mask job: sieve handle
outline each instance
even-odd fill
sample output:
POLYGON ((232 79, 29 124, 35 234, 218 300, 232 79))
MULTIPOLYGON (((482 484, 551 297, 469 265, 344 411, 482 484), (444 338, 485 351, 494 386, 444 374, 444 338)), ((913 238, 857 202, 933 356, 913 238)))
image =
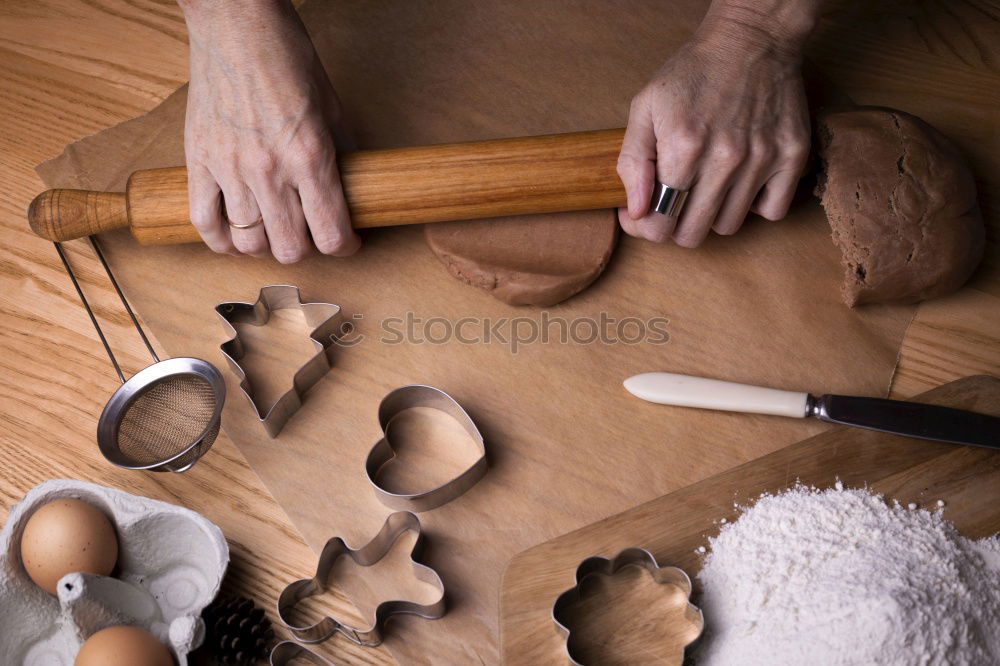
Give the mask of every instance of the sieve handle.
POLYGON ((80 285, 76 275, 60 243, 54 243, 55 248, 73 285, 112 364, 121 383, 124 384, 126 380, 121 368, 99 323, 80 285))

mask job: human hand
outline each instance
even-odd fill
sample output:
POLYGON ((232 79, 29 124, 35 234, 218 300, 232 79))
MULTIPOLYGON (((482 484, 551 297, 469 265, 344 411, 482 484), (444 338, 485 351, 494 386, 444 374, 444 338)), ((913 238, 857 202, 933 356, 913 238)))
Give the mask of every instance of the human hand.
POLYGON ((696 35, 668 61, 631 103, 628 124, 617 168, 627 192, 627 207, 619 210, 619 222, 626 233, 660 243, 672 237, 679 246, 696 247, 713 229, 720 234, 735 234, 750 211, 774 221, 785 217, 809 154, 809 121, 800 69, 800 46, 809 30, 796 27, 795 34, 775 32, 779 22, 764 14, 764 23, 755 25, 756 13, 726 11, 732 7, 713 7, 696 35), (691 190, 679 218, 670 218, 649 209, 655 180, 679 190, 691 190))
POLYGON ((343 135, 339 102, 307 34, 292 6, 283 0, 239 0, 221 3, 182 0, 189 31, 191 72, 185 131, 190 217, 206 244, 214 251, 260 255, 270 253, 283 264, 298 261, 314 251, 340 256, 354 253, 361 241, 353 230, 336 163, 335 135, 343 135), (243 230, 229 225, 254 225, 243 230))

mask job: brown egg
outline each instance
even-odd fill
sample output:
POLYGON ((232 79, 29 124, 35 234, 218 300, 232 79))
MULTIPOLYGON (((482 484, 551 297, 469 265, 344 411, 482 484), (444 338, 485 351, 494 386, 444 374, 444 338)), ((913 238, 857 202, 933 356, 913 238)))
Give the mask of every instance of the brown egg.
POLYGON ((125 625, 108 627, 90 636, 81 647, 74 662, 74 666, 173 666, 173 659, 167 648, 148 632, 140 628, 125 625))
POLYGON ((104 575, 109 575, 115 567, 118 555, 118 542, 114 527, 102 511, 89 503, 75 499, 59 499, 48 503, 36 510, 28 520, 21 538, 20 548, 22 563, 29 576, 39 587, 56 596, 58 579, 69 573, 80 572, 104 575))

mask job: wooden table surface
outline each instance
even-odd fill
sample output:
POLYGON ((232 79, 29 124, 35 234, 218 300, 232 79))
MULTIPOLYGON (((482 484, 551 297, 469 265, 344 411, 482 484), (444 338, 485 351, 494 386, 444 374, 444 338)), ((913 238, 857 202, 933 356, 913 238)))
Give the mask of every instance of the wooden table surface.
MULTIPOLYGON (((33 171, 35 164, 60 152, 67 143, 148 110, 186 80, 186 32, 179 10, 173 1, 101 2, 54 0, 50 2, 5 2, 0 9, 0 227, 0 414, 0 521, 29 488, 49 478, 75 478, 94 482, 193 508, 220 526, 230 545, 232 562, 222 591, 247 595, 271 613, 281 587, 316 570, 316 557, 223 431, 208 456, 186 474, 156 474, 121 471, 104 461, 95 444, 96 417, 119 383, 51 243, 35 238, 26 227, 24 213, 28 201, 44 187, 33 171)), ((151 362, 87 244, 76 242, 67 245, 71 260, 128 376, 151 362)), ((392 663, 385 649, 362 648, 338 637, 316 650, 342 663, 392 663)), ((329 601, 348 615, 355 611, 345 599, 329 601)))
MULTIPOLYGON (((148 110, 187 79, 186 36, 181 14, 172 0, 7 0, 0 8, 0 340, 0 444, 0 518, 31 487, 48 478, 68 477, 92 481, 191 507, 218 523, 228 537, 234 558, 226 589, 250 595, 269 610, 281 586, 312 568, 315 558, 230 440, 221 435, 210 456, 184 476, 121 472, 106 464, 94 445, 95 420, 118 383, 51 245, 28 232, 23 213, 29 200, 44 187, 33 171, 35 164, 60 152, 65 144, 148 110)), ((878 20, 857 17, 866 10, 844 1, 829 9, 809 54, 857 102, 897 106, 921 116, 954 138, 968 154, 979 177, 980 197, 989 226, 987 258, 969 286, 953 296, 922 305, 905 337, 891 394, 907 397, 962 376, 980 373, 1000 375, 1000 134, 997 127, 1000 104, 1000 4, 994 2, 882 3, 878 20)), ((93 258, 78 243, 71 254, 128 373, 146 365, 145 353, 93 258)), ((330 656, 352 663, 390 662, 386 651, 357 648, 340 639, 324 646, 330 656)))

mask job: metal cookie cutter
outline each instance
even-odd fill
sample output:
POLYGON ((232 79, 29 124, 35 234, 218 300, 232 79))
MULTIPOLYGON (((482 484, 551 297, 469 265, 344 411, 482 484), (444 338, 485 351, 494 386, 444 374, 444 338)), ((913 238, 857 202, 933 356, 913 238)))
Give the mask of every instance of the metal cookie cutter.
POLYGON ((421 512, 438 507, 462 495, 485 475, 488 467, 485 445, 481 434, 475 424, 466 412, 450 395, 434 387, 423 385, 409 385, 395 389, 384 397, 379 406, 378 414, 383 436, 372 448, 367 456, 365 468, 368 479, 380 501, 391 509, 421 512), (431 490, 408 494, 393 493, 380 485, 378 479, 381 470, 396 457, 391 441, 392 421, 402 412, 413 407, 426 407, 436 409, 450 416, 463 427, 482 453, 473 464, 458 476, 431 490))
POLYGON ((228 302, 218 304, 215 309, 231 337, 219 347, 234 373, 241 379, 240 388, 250 401, 258 418, 271 438, 275 437, 287 421, 301 406, 304 394, 330 369, 334 344, 346 330, 339 306, 327 303, 302 303, 298 287, 287 285, 270 285, 261 288, 256 303, 228 302), (292 386, 273 403, 263 414, 254 399, 252 388, 245 372, 238 362, 245 354, 244 346, 235 327, 236 324, 263 325, 269 320, 272 310, 300 308, 308 325, 314 328, 309 335, 317 349, 317 353, 299 368, 293 376, 292 386))
POLYGON ((436 571, 421 561, 424 543, 420 522, 415 514, 408 512, 397 512, 389 515, 379 533, 366 545, 358 549, 352 549, 339 537, 331 538, 323 548, 315 578, 296 581, 287 586, 279 595, 277 608, 278 618, 294 635, 297 640, 307 643, 320 642, 338 632, 361 646, 376 646, 382 643, 385 622, 392 614, 412 614, 428 619, 437 619, 444 616, 446 610, 444 585, 436 571), (306 598, 320 594, 326 589, 327 580, 337 559, 343 555, 349 556, 355 563, 365 567, 371 566, 383 558, 402 535, 409 531, 417 532, 417 538, 411 551, 410 557, 416 578, 441 590, 441 597, 436 601, 427 605, 405 600, 391 600, 380 603, 376 608, 373 621, 369 627, 360 629, 348 626, 327 616, 317 623, 309 626, 297 626, 289 621, 288 612, 299 602, 306 598))
MULTIPOLYGON (((660 567, 653 555, 645 549, 636 547, 623 550, 613 560, 597 556, 586 559, 578 565, 575 575, 575 585, 561 594, 555 601, 551 612, 557 631, 565 640, 566 651, 570 665, 583 666, 575 654, 572 638, 572 632, 566 616, 567 612, 581 601, 582 597, 581 585, 586 578, 596 575, 612 576, 625 567, 634 565, 645 568, 652 576, 654 581, 660 584, 672 584, 683 590, 689 599, 692 588, 691 580, 684 571, 675 567, 660 567)), ((700 636, 704 627, 704 618, 701 610, 688 601, 684 613, 684 619, 698 630, 685 647, 690 647, 700 636)))

